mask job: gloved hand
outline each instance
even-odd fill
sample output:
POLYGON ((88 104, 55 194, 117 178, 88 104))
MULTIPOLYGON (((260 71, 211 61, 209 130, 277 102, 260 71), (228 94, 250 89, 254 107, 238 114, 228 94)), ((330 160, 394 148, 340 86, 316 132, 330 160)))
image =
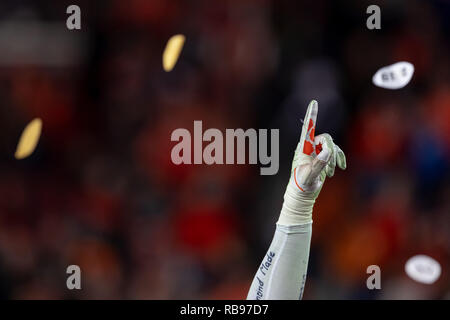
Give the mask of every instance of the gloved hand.
POLYGON ((334 175, 336 164, 342 169, 346 169, 346 159, 344 153, 338 146, 334 144, 333 140, 329 134, 322 134, 315 137, 315 130, 318 111, 318 101, 312 100, 308 107, 303 124, 300 140, 295 151, 290 178, 284 197, 284 201, 280 216, 277 224, 290 226, 311 223, 313 206, 317 198, 324 183, 326 176, 331 177, 334 175))

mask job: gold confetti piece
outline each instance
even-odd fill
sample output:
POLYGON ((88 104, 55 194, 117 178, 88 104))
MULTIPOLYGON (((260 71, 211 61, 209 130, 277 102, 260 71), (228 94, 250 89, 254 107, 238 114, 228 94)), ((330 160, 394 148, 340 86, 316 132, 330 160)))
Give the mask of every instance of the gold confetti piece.
POLYGON ((179 34, 171 37, 168 41, 165 49, 163 55, 163 67, 166 72, 167 72, 171 71, 174 67, 177 61, 184 44, 185 40, 185 36, 181 34, 179 34))
POLYGON ((29 123, 25 128, 20 138, 15 154, 15 159, 22 159, 28 157, 34 151, 39 140, 41 134, 42 124, 42 119, 36 118, 29 123))

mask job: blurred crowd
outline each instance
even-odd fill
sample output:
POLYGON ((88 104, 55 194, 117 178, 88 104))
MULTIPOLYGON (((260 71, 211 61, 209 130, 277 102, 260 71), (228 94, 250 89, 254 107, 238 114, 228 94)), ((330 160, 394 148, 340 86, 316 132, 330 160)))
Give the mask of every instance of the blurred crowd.
MULTIPOLYGON (((7 20, 21 26, 30 22, 58 30, 62 37, 46 38, 43 50, 67 50, 55 66, 49 59, 2 59, 5 41, 0 43, 0 299, 244 299, 253 277, 272 239, 306 107, 311 98, 319 101, 318 133, 329 132, 347 155, 347 169, 328 179, 315 205, 312 246, 304 299, 450 299, 450 51, 450 7, 447 1, 295 1, 281 0, 175 1, 153 0, 76 1, 81 8, 82 30, 68 31, 66 25, 68 1, 3 1, 0 5, 0 34, 7 20), (179 127, 193 131, 193 120, 203 120, 203 128, 280 128, 280 172, 272 176, 259 176, 259 165, 174 165, 171 161, 171 132, 179 127), (402 90, 389 90, 375 87, 370 80, 379 67, 406 60, 416 66, 412 81, 402 90), (403 264, 415 254, 427 254, 442 264, 442 277, 432 285, 419 284, 406 276, 403 264), (23 128, 36 116, 43 120, 42 136, 35 152, 28 159, 14 160, 14 151, 23 128), (161 58, 167 39, 182 32, 187 40, 173 72, 163 72, 161 58), (381 30, 366 29, 366 7, 377 3, 381 9, 381 30), (67 266, 80 265, 82 291, 66 289, 67 266), (367 290, 367 266, 378 265, 381 269, 381 290, 367 290)), ((33 39, 38 47, 44 39, 33 39)))

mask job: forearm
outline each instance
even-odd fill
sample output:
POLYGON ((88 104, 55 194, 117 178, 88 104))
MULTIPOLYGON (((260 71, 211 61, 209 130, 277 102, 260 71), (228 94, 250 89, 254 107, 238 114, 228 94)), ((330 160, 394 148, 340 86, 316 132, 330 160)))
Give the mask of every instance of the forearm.
POLYGON ((306 278, 310 247, 312 223, 306 223, 308 224, 287 226, 277 224, 275 234, 271 244, 254 278, 247 297, 248 300, 264 300, 271 299, 294 300, 302 298, 306 278))

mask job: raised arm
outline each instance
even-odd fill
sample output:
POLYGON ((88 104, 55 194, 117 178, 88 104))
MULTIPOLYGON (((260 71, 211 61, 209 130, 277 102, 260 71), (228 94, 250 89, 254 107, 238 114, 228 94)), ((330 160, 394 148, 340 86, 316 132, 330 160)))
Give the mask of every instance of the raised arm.
POLYGON ((279 218, 276 224, 275 234, 271 244, 254 278, 247 297, 248 300, 280 299, 285 300, 301 299, 306 279, 311 237, 313 207, 327 176, 331 178, 334 174, 336 164, 342 169, 346 169, 346 159, 343 152, 333 141, 329 134, 322 134, 315 137, 315 130, 318 111, 318 103, 313 99, 308 107, 303 124, 300 140, 295 151, 290 178, 284 197, 284 201, 279 218))

